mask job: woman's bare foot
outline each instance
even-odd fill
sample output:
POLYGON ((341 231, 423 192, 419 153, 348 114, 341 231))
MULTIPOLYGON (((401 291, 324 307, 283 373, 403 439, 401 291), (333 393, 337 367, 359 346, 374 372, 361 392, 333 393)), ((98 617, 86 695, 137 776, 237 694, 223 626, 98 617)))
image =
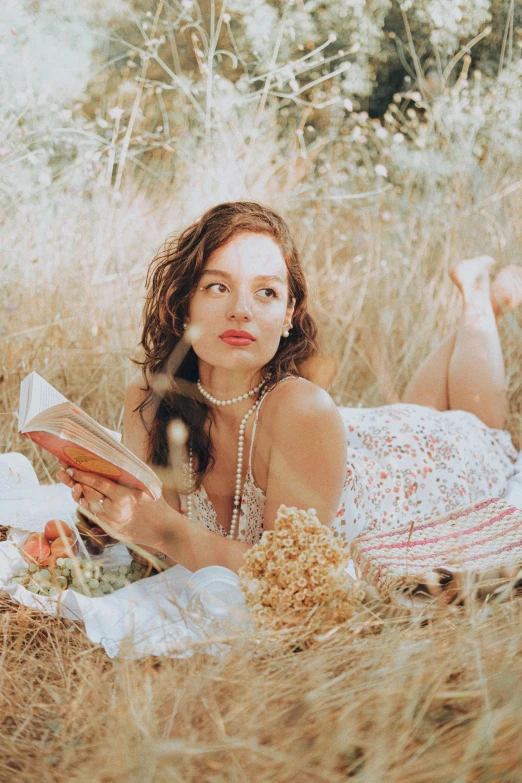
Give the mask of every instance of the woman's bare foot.
POLYGON ((501 270, 494 280, 491 286, 491 299, 495 315, 498 320, 504 313, 513 310, 522 304, 522 267, 515 265, 510 265, 501 270))
POLYGON ((465 300, 469 299, 473 294, 480 293, 490 295, 490 273, 492 268, 496 263, 493 258, 484 255, 458 262, 450 271, 450 277, 462 293, 465 300))

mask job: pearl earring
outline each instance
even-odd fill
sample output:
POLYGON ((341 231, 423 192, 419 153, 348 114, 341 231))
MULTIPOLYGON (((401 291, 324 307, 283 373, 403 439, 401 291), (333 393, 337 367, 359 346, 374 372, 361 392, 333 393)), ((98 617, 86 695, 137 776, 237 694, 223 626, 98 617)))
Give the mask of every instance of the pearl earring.
POLYGON ((282 336, 285 338, 288 338, 289 336, 289 331, 292 327, 292 324, 289 324, 289 326, 285 328, 286 329, 282 332, 282 336))
POLYGON ((188 323, 185 321, 183 324, 183 329, 186 329, 188 327, 188 323))

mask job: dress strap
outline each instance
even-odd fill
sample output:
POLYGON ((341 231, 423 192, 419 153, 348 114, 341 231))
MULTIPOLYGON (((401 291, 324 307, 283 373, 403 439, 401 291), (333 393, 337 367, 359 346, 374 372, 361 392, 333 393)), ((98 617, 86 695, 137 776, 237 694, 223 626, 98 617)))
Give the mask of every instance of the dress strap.
POLYGON ((251 441, 248 465, 248 471, 252 473, 252 461, 254 442, 260 409, 269 393, 280 383, 288 378, 297 377, 297 376, 289 375, 285 376, 275 383, 271 387, 264 396, 259 405, 256 411, 252 431, 251 441))

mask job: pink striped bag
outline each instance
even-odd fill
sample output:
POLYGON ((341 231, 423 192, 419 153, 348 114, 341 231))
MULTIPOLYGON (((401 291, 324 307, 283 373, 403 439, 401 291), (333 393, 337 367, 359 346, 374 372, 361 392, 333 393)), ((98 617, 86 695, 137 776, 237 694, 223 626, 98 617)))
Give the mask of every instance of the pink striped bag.
POLYGON ((522 585, 522 511, 501 498, 489 498, 472 504, 426 522, 420 521, 399 528, 359 535, 351 543, 351 553, 358 578, 375 587, 381 596, 392 598, 402 604, 423 603, 440 596, 449 602, 463 600, 471 595, 480 598, 497 594, 510 595, 510 587, 515 589, 522 585))

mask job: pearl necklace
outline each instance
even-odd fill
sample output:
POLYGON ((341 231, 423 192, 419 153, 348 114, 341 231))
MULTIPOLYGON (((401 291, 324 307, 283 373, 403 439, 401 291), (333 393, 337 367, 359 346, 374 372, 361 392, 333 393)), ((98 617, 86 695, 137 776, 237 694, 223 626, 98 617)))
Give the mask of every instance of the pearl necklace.
POLYGON ((202 385, 200 380, 198 379, 196 386, 203 397, 213 404, 219 406, 230 405, 254 396, 262 388, 266 385, 268 379, 266 379, 249 391, 243 394, 227 400, 219 400, 207 391, 202 385))
MULTIPOLYGON (((242 492, 242 477, 243 459, 244 439, 246 424, 250 416, 258 408, 269 389, 265 389, 254 404, 242 418, 239 426, 237 464, 234 503, 231 522, 230 531, 227 537, 235 540, 238 530, 239 517, 242 492)), ((189 485, 192 486, 194 482, 193 453, 191 448, 189 452, 188 471, 189 485)), ((192 521, 193 507, 192 494, 187 494, 187 515, 192 521)), ((266 381, 259 385, 265 385, 266 381)))

